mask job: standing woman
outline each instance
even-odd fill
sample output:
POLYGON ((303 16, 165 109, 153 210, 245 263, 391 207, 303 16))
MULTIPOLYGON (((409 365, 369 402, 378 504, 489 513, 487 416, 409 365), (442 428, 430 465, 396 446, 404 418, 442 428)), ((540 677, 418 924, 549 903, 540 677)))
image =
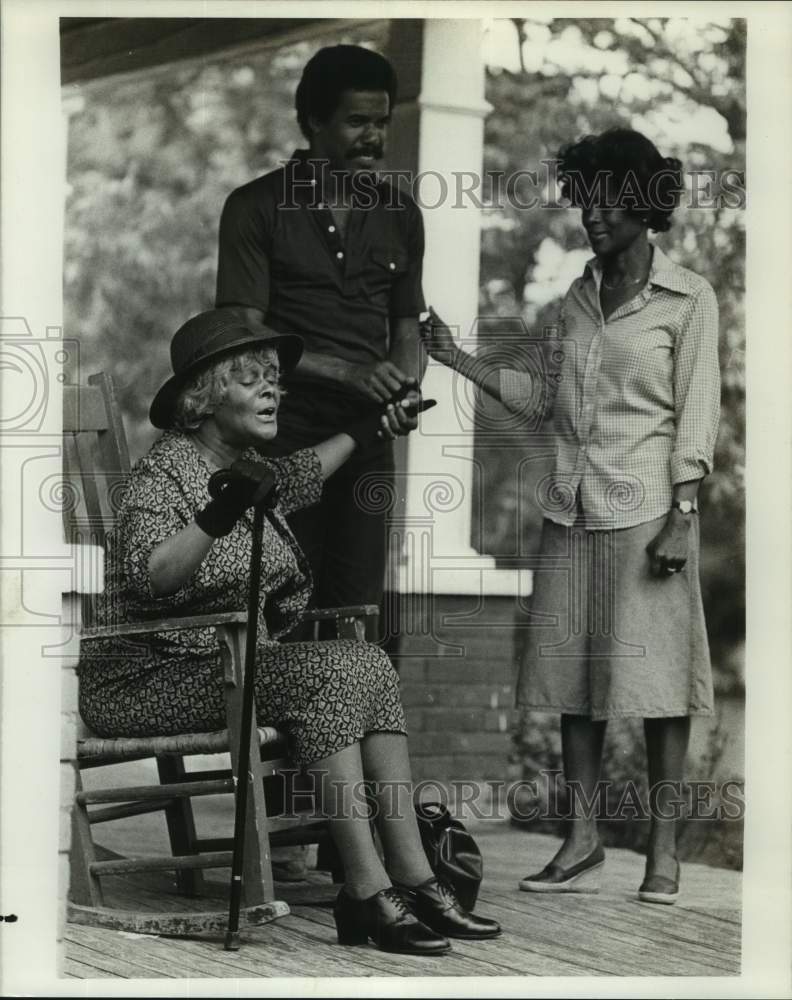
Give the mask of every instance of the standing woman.
MULTIPOLYGON (((651 817, 645 876, 638 897, 647 902, 674 903, 680 890, 673 803, 678 800, 692 716, 713 714, 711 669, 698 574, 699 532, 697 497, 701 480, 711 471, 719 416, 718 313, 714 291, 705 279, 671 261, 648 237, 649 231, 666 231, 682 188, 682 163, 662 156, 650 140, 633 130, 613 129, 565 147, 560 154, 561 193, 578 208, 594 255, 563 299, 560 336, 566 338, 553 415, 556 450, 555 470, 540 489, 544 517, 540 558, 535 574, 527 647, 517 692, 520 708, 560 713, 564 775, 570 794, 571 824, 561 848, 543 870, 520 881, 520 889, 538 892, 597 891, 605 857, 590 804, 597 792, 607 720, 643 717, 647 751, 651 817)), ((426 338, 429 354, 466 376, 510 408, 523 412, 546 394, 531 374, 490 367, 458 349, 436 314, 426 338)))

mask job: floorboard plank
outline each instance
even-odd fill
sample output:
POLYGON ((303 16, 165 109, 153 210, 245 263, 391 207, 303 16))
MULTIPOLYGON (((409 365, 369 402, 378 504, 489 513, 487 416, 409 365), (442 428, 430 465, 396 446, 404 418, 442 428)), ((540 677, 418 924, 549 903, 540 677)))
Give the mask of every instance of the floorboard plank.
POLYGON ((358 961, 356 955, 348 955, 349 949, 335 949, 307 940, 295 928, 279 926, 291 918, 287 917, 264 928, 251 928, 242 932, 240 949, 236 952, 224 952, 221 942, 175 939, 168 942, 169 950, 178 953, 182 961, 208 963, 213 966, 217 977, 259 977, 316 975, 316 968, 324 970, 321 974, 327 976, 366 976, 372 974, 366 963, 358 961), (260 933, 266 929, 266 937, 260 933))
MULTIPOLYGON (((563 959, 558 954, 557 946, 546 947, 543 951, 533 939, 526 942, 523 935, 513 927, 496 939, 480 942, 453 941, 454 955, 461 955, 466 961, 471 960, 500 968, 500 975, 524 974, 529 975, 578 975, 587 973, 589 966, 572 958, 563 959)), ((299 913, 307 919, 327 926, 327 917, 320 911, 307 908, 299 913)), ((499 916, 491 910, 477 907, 476 912, 488 916, 499 916)))
POLYGON ((117 977, 130 979, 143 978, 187 978, 187 972, 177 967, 163 971, 152 966, 148 956, 143 954, 141 949, 124 949, 117 940, 110 949, 99 950, 74 942, 70 942, 69 957, 95 969, 104 971, 117 977))
POLYGON ((102 978, 115 979, 120 977, 116 973, 110 972, 102 969, 98 969, 67 956, 64 960, 63 967, 63 972, 64 978, 87 979, 102 978))
POLYGON ((593 907, 575 912, 572 907, 564 911, 562 904, 547 903, 541 898, 530 911, 520 912, 517 902, 509 901, 500 906, 493 906, 487 912, 518 934, 521 941, 531 941, 534 948, 550 955, 572 954, 575 962, 593 970, 612 975, 639 975, 723 974, 725 959, 682 936, 672 942, 653 940, 650 936, 635 935, 627 923, 613 929, 598 918, 602 911, 593 907))
MULTIPOLYGON (((171 974, 176 978, 216 978, 246 975, 248 970, 236 958, 242 952, 224 952, 220 941, 190 941, 184 939, 149 937, 139 939, 127 947, 138 949, 152 962, 166 961, 170 963, 172 969, 185 970, 171 974)), ((103 946, 113 948, 120 933, 112 931, 101 931, 107 938, 103 946)))
MULTIPOLYGON (((622 908, 609 899, 575 894, 514 894, 489 896, 490 905, 499 908, 499 912, 491 914, 507 925, 511 922, 541 918, 565 928, 567 924, 590 927, 598 935, 604 931, 615 945, 628 948, 639 946, 668 953, 669 947, 676 954, 681 947, 693 958, 697 956, 703 961, 734 963, 734 934, 718 935, 717 941, 711 928, 707 926, 707 936, 703 942, 698 938, 701 928, 696 921, 687 919, 688 912, 677 906, 673 908, 654 906, 649 913, 649 904, 629 903, 622 908)), ((736 965, 740 966, 738 953, 736 965)))
POLYGON ((504 975, 503 968, 494 969, 489 966, 486 950, 478 954, 460 955, 455 942, 453 953, 432 958, 392 954, 379 951, 373 945, 351 948, 341 948, 337 943, 332 915, 325 911, 305 909, 281 921, 276 929, 276 936, 287 935, 293 944, 296 937, 303 945, 303 956, 307 948, 313 955, 313 949, 317 949, 334 957, 335 962, 347 963, 350 959, 367 967, 370 975, 414 975, 443 976, 466 975, 470 976, 489 975, 504 975))
MULTIPOLYGON (((682 897, 674 907, 651 906, 637 901, 636 891, 643 874, 644 858, 631 851, 609 848, 601 892, 596 895, 519 893, 518 879, 551 858, 558 840, 512 827, 508 823, 488 821, 469 825, 484 855, 485 877, 476 912, 499 919, 505 931, 499 939, 482 942, 454 942, 452 954, 431 959, 382 953, 373 946, 347 948, 338 946, 331 908, 338 890, 326 873, 311 872, 306 882, 276 885, 277 896, 289 902, 291 914, 275 922, 243 930, 241 950, 226 953, 218 936, 196 936, 190 939, 127 935, 101 929, 70 925, 65 936, 64 976, 71 978, 236 978, 380 976, 467 977, 589 975, 721 976, 739 974, 741 937, 741 874, 694 864, 682 865, 682 897)), ((147 911, 226 910, 228 895, 227 871, 208 872, 203 898, 188 900, 177 893, 172 875, 162 873, 105 879, 108 905, 147 911)))

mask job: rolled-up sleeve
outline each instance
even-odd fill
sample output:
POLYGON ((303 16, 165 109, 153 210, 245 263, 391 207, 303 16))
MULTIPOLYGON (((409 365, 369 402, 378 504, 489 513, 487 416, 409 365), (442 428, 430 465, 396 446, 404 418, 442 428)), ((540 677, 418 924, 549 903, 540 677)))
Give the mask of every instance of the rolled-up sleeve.
POLYGON ((404 195, 406 202, 406 212, 407 230, 406 234, 407 264, 406 271, 395 280, 391 290, 389 311, 392 318, 416 317, 426 309, 422 286, 422 274, 425 242, 423 222, 420 210, 411 199, 404 195))
POLYGON ((498 370, 499 380, 499 388, 501 400, 510 410, 520 412, 529 412, 535 407, 536 403, 534 396, 539 387, 530 373, 508 368, 502 368, 498 370))
POLYGON ((705 283, 692 300, 691 309, 677 337, 674 353, 674 406, 676 417, 676 432, 671 458, 671 474, 673 484, 702 478, 711 473, 719 420, 721 388, 718 355, 718 309, 716 297, 710 285, 705 283))

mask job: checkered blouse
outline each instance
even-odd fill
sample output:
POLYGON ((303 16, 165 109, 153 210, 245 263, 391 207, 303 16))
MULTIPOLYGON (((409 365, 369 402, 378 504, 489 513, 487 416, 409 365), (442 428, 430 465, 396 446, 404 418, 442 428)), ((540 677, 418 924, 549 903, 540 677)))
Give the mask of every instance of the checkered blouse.
MULTIPOLYGON (((711 470, 719 417, 718 309, 714 291, 705 279, 675 264, 655 245, 648 282, 641 292, 604 320, 599 301, 602 272, 598 259, 592 258, 570 288, 561 307, 560 332, 566 338, 559 385, 553 408, 553 424, 557 445, 555 472, 540 485, 538 498, 546 517, 560 524, 571 524, 581 512, 587 528, 626 528, 660 517, 670 510, 673 484, 705 477, 711 470)), ((501 396, 507 404, 521 409, 534 388, 527 373, 504 369, 500 373, 501 396)))

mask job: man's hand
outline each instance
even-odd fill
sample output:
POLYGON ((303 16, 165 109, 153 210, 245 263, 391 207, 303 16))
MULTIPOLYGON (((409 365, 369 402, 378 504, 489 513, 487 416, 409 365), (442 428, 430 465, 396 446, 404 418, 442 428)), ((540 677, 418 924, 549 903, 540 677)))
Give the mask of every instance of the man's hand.
POLYGON ((389 359, 369 365, 362 365, 350 363, 344 363, 338 371, 339 379, 343 384, 376 402, 383 404, 387 403, 414 381, 389 359))
POLYGON ((674 509, 669 514, 667 521, 659 533, 646 547, 650 562, 650 572, 655 576, 663 577, 672 575, 682 570, 687 562, 689 545, 690 517, 696 515, 684 515, 674 509))
POLYGON ((378 439, 394 439, 408 434, 418 426, 418 414, 436 405, 436 399, 424 400, 419 392, 416 379, 409 379, 405 389, 391 398, 386 406, 378 411, 377 409, 345 428, 345 432, 355 439, 359 446, 364 446, 373 443, 378 439))
POLYGON ((391 397, 391 401, 387 406, 382 418, 383 436, 393 438, 406 435, 417 428, 419 407, 422 401, 416 378, 408 378, 395 400, 391 397))

